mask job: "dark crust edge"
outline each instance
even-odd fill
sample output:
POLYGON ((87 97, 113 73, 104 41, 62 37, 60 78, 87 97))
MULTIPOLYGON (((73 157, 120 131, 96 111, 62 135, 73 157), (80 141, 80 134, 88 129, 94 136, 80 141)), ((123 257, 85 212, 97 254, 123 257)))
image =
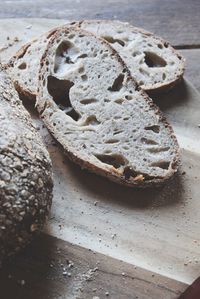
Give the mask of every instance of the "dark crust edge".
MULTIPOLYGON (((129 187, 138 187, 142 188, 146 187, 159 186, 170 179, 177 170, 180 163, 180 149, 175 135, 171 125, 167 121, 165 117, 158 107, 153 102, 148 96, 145 91, 140 88, 137 83, 132 77, 129 70, 124 62, 117 52, 111 47, 109 43, 102 39, 97 37, 91 33, 84 30, 83 29, 73 28, 73 30, 77 30, 77 32, 83 32, 83 34, 94 36, 96 38, 103 44, 106 44, 110 49, 113 54, 122 66, 122 68, 125 68, 128 74, 127 79, 132 80, 137 90, 139 90, 150 106, 152 108, 153 108, 156 114, 159 115, 160 120, 164 123, 165 127, 169 130, 169 134, 173 140, 175 144, 175 153, 174 158, 171 163, 171 171, 164 178, 140 181, 140 182, 127 179, 123 176, 118 175, 117 176, 115 172, 107 171, 88 162, 86 162, 82 159, 69 150, 66 145, 61 144, 65 152, 70 159, 79 165, 83 168, 86 168, 92 172, 108 178, 113 181, 129 187)), ((40 65, 39 78, 42 77, 42 72, 45 66, 45 60, 48 54, 49 49, 59 35, 60 31, 62 32, 68 30, 70 32, 71 28, 67 26, 63 27, 53 34, 46 47, 46 49, 41 59, 40 65)), ((53 128, 51 130, 51 124, 45 119, 44 122, 56 140, 56 133, 54 133, 53 128)), ((44 119, 42 115, 45 109, 40 110, 39 105, 35 104, 42 119, 44 119)))

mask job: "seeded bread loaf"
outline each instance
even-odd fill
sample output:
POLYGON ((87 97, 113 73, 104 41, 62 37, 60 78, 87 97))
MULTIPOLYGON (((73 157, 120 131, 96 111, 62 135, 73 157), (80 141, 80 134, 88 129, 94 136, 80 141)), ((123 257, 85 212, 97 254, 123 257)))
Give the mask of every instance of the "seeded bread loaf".
POLYGON ((0 69, 0 164, 0 264, 7 257, 15 253, 28 244, 34 235, 42 228, 51 205, 52 195, 52 172, 50 159, 47 151, 44 146, 40 137, 32 123, 29 115, 22 105, 14 88, 6 74, 0 69))
POLYGON ((69 158, 88 170, 106 177, 121 184, 132 187, 141 187, 158 185, 167 180, 177 171, 179 156, 179 148, 172 129, 159 110, 145 92, 140 89, 132 78, 128 69, 115 50, 105 41, 83 30, 71 27, 60 29, 50 38, 41 61, 41 68, 39 74, 39 84, 36 105, 42 119, 50 131, 62 146, 69 158))
MULTIPOLYGON (((111 45, 121 56, 129 68, 132 75, 143 89, 147 91, 161 91, 170 87, 171 87, 179 81, 183 74, 184 70, 184 60, 180 54, 165 41, 142 29, 131 26, 130 24, 117 21, 102 21, 95 20, 93 21, 85 21, 77 23, 70 23, 71 26, 78 26, 94 33, 98 36, 107 40, 111 45)), ((47 43, 53 31, 40 37, 32 42, 24 46, 9 62, 9 70, 18 92, 22 93, 31 98, 35 99, 37 87, 37 76, 40 60, 47 43)))

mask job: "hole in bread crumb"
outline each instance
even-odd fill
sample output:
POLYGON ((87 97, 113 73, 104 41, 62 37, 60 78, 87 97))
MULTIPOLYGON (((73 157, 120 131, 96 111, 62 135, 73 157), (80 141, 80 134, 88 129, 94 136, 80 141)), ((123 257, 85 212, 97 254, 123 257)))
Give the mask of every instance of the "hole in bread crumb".
POLYGON ((17 67, 22 70, 27 68, 27 66, 26 62, 23 62, 17 67))
POLYGON ((62 69, 64 63, 65 64, 74 64, 74 63, 78 57, 78 55, 80 52, 78 48, 72 43, 68 41, 62 41, 59 45, 56 50, 55 60, 54 71, 55 73, 59 71, 59 69, 62 69))
POLYGON ((104 153, 107 154, 111 154, 113 152, 109 150, 105 150, 104 153))
POLYGON ((97 102, 97 99, 93 98, 89 99, 84 99, 80 101, 80 103, 86 105, 91 104, 97 102))
POLYGON ((85 74, 81 76, 81 78, 83 81, 87 81, 88 78, 87 75, 86 76, 85 74))
POLYGON ((70 89, 74 84, 72 81, 66 80, 60 80, 55 77, 51 76, 48 76, 47 89, 49 93, 52 97, 54 101, 58 106, 59 108, 76 121, 78 120, 80 116, 74 109, 71 104, 69 95, 70 89))
POLYGON ((151 125, 153 126, 148 126, 143 129, 148 130, 150 130, 156 133, 159 133, 160 131, 160 126, 158 125, 151 125))
POLYGON ((120 105, 125 101, 122 99, 118 99, 114 101, 116 102, 115 103, 119 104, 120 105))
POLYGON ((163 49, 163 45, 161 44, 156 45, 159 47, 157 48, 163 49))
POLYGON ((132 96, 128 95, 127 95, 124 97, 128 100, 132 100, 132 96))
POLYGON ((139 51, 136 51, 132 53, 132 56, 135 57, 141 54, 139 51))
POLYGON ((170 162, 168 161, 157 161, 159 162, 155 162, 151 163, 151 166, 154 167, 158 167, 162 169, 168 169, 169 168, 170 162))
POLYGON ((114 81, 112 87, 109 87, 108 90, 111 91, 119 91, 123 86, 124 75, 123 74, 119 74, 119 75, 114 81))
POLYGON ((76 58, 85 58, 89 56, 86 54, 82 54, 76 58))
POLYGON ((165 80, 166 78, 166 74, 164 72, 162 75, 162 79, 165 80))
MULTIPOLYGON (((72 34, 68 35, 69 40, 70 39, 72 39, 76 36, 73 34, 72 34)), ((71 22, 71 24, 72 24, 72 23, 71 22)))
POLYGON ((118 168, 121 166, 124 166, 127 162, 127 161, 122 155, 118 154, 106 155, 108 154, 94 154, 94 156, 102 162, 106 164, 111 165, 117 169, 118 168))
POLYGON ((123 175, 124 173, 125 179, 129 179, 131 177, 135 177, 139 174, 137 172, 132 169, 128 166, 126 167, 125 167, 124 171, 123 175))
POLYGON ((110 144, 118 143, 120 141, 117 139, 109 139, 105 141, 105 143, 110 144))
POLYGON ((139 85, 144 85, 144 81, 140 80, 138 82, 139 85))
POLYGON ((102 36, 102 38, 106 40, 108 42, 114 44, 112 43, 117 43, 121 46, 124 47, 125 43, 125 42, 119 39, 114 39, 113 37, 109 36, 102 36))
POLYGON ((145 52, 145 63, 146 63, 148 67, 162 67, 166 66, 166 62, 163 58, 152 52, 145 52))
POLYGON ((124 151, 125 150, 129 150, 129 147, 127 146, 123 146, 124 151))
POLYGON ((148 148, 147 151, 149 151, 151 153, 156 153, 165 152, 169 150, 171 148, 169 147, 159 147, 161 148, 157 147, 153 147, 155 148, 148 148))
POLYGON ((85 121, 84 125, 99 125, 100 123, 97 119, 95 115, 92 115, 88 117, 85 121))
POLYGON ((144 144, 157 145, 159 144, 155 141, 154 140, 143 137, 142 139, 141 137, 141 142, 146 143, 144 144))
POLYGON ((109 54, 105 53, 100 57, 103 59, 108 57, 108 55, 109 54))
POLYGON ((165 49, 166 47, 167 49, 169 45, 166 41, 164 44, 165 49))
POLYGON ((79 68, 78 71, 79 73, 83 73, 84 71, 84 67, 83 66, 79 68))
POLYGON ((123 132, 122 130, 118 130, 114 132, 113 135, 117 135, 123 132))

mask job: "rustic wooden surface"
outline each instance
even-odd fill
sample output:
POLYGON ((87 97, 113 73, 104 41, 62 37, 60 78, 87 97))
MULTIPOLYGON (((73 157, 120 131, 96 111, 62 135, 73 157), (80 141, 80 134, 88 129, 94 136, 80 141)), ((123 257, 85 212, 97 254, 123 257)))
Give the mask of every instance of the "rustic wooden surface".
MULTIPOLYGON (((175 299, 200 273, 199 267, 200 263, 200 212, 198 184, 200 163, 199 158, 198 125, 200 121, 198 114, 200 107, 199 94, 186 82, 177 90, 176 95, 169 94, 170 100, 168 105, 157 98, 158 103, 173 123, 182 147, 182 166, 175 183, 162 190, 151 193, 131 191, 107 182, 103 179, 83 172, 67 160, 45 130, 41 127, 41 131, 54 161, 55 183, 55 197, 50 221, 46 229, 46 233, 59 237, 59 239, 43 234, 23 253, 0 271, 0 298, 7 299, 15 298, 17 299, 34 298, 42 299, 79 298, 83 299, 102 298, 124 299, 128 298, 175 299), (70 269, 71 277, 62 275, 68 260, 72 260, 75 266, 70 269), (94 253, 83 248, 93 249, 106 255, 94 253), (128 264, 107 256, 109 255, 128 262, 128 264), (186 133, 186 138, 181 138, 182 132, 186 133), (69 241, 82 246, 71 245, 69 241), (149 272, 143 268, 156 272, 149 272), (169 280, 166 276, 174 278, 169 280), (140 265, 136 269, 134 265, 140 265)), ((167 39, 180 50, 187 59, 186 77, 200 91, 200 75, 198 63, 200 59, 200 30, 200 2, 183 0, 119 1, 70 1, 66 0, 52 1, 25 1, 19 0, 11 1, 1 0, 0 5, 0 18, 35 17, 75 19, 90 18, 105 18, 125 20, 137 26, 141 26, 167 39)), ((18 20, 10 21, 0 20, 1 31, 12 36, 12 28, 17 26, 18 20)), ((30 36, 31 28, 27 26, 24 40, 30 36)), ((57 21, 41 21, 49 26, 55 25, 57 21)), ((38 28, 38 34, 42 29, 45 24, 38 28)), ((35 114, 36 123, 40 125, 35 114)))
POLYGON ((151 298, 156 299, 175 299, 186 289, 187 285, 142 269, 112 258, 110 258, 64 241, 43 234, 34 242, 11 263, 6 266, 4 271, 0 271, 0 293, 2 299, 9 299, 13 298, 20 299, 75 299, 109 298, 116 299, 147 299, 151 298))
POLYGON ((73 1, 69 0, 36 0, 32 1, 16 0, 0 0, 0 18, 12 17, 14 18, 35 17, 72 19, 95 18, 114 19, 118 19, 131 22, 134 25, 143 27, 160 35, 169 40, 173 45, 182 46, 198 46, 200 43, 200 20, 199 16, 200 8, 200 0, 170 0, 166 1, 160 0, 105 0, 97 0, 93 1, 89 0, 77 0, 73 1))
POLYGON ((199 63, 198 63, 200 60, 200 49, 194 49, 190 50, 182 50, 180 51, 184 56, 186 59, 186 68, 185 75, 196 88, 200 91, 200 74, 199 63))

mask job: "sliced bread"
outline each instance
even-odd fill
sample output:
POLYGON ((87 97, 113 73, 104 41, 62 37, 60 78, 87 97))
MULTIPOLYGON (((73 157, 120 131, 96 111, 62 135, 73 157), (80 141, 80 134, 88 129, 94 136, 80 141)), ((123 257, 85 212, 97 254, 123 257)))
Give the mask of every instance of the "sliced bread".
POLYGON ((96 20, 89 21, 83 21, 79 23, 80 28, 82 28, 93 33, 109 42, 114 49, 118 52, 126 64, 139 85, 146 91, 151 92, 156 92, 166 90, 172 87, 180 80, 183 75, 185 62, 183 57, 166 41, 145 30, 133 26, 128 23, 118 21, 96 20))
MULTIPOLYGON (((184 69, 184 60, 180 54, 165 41, 144 30, 131 26, 130 24, 117 21, 102 21, 95 20, 93 21, 85 21, 77 23, 73 22, 69 24, 72 26, 79 26, 107 40, 123 59, 129 68, 132 75, 143 89, 147 91, 161 91, 173 86, 182 77, 184 69)), ((37 91, 37 76, 39 67, 39 63, 44 50, 53 31, 42 36, 21 48, 10 61, 8 65, 9 70, 18 92, 35 99, 37 91)))
POLYGON ((105 41, 86 31, 70 27, 59 30, 50 38, 41 62, 41 68, 39 74, 39 84, 36 105, 41 117, 48 128, 53 135, 63 147, 69 158, 83 167, 91 171, 106 177, 116 182, 132 187, 142 187, 160 184, 170 178, 177 170, 179 158, 179 148, 172 129, 159 110, 145 92, 140 89, 132 78, 128 69, 116 51, 105 41))
POLYGON ((28 43, 21 48, 10 60, 7 66, 7 69, 10 76, 11 77, 16 89, 20 95, 23 95, 30 98, 34 100, 36 96, 37 84, 39 67, 39 63, 49 38, 54 32, 54 30, 42 35, 38 38, 28 43))

